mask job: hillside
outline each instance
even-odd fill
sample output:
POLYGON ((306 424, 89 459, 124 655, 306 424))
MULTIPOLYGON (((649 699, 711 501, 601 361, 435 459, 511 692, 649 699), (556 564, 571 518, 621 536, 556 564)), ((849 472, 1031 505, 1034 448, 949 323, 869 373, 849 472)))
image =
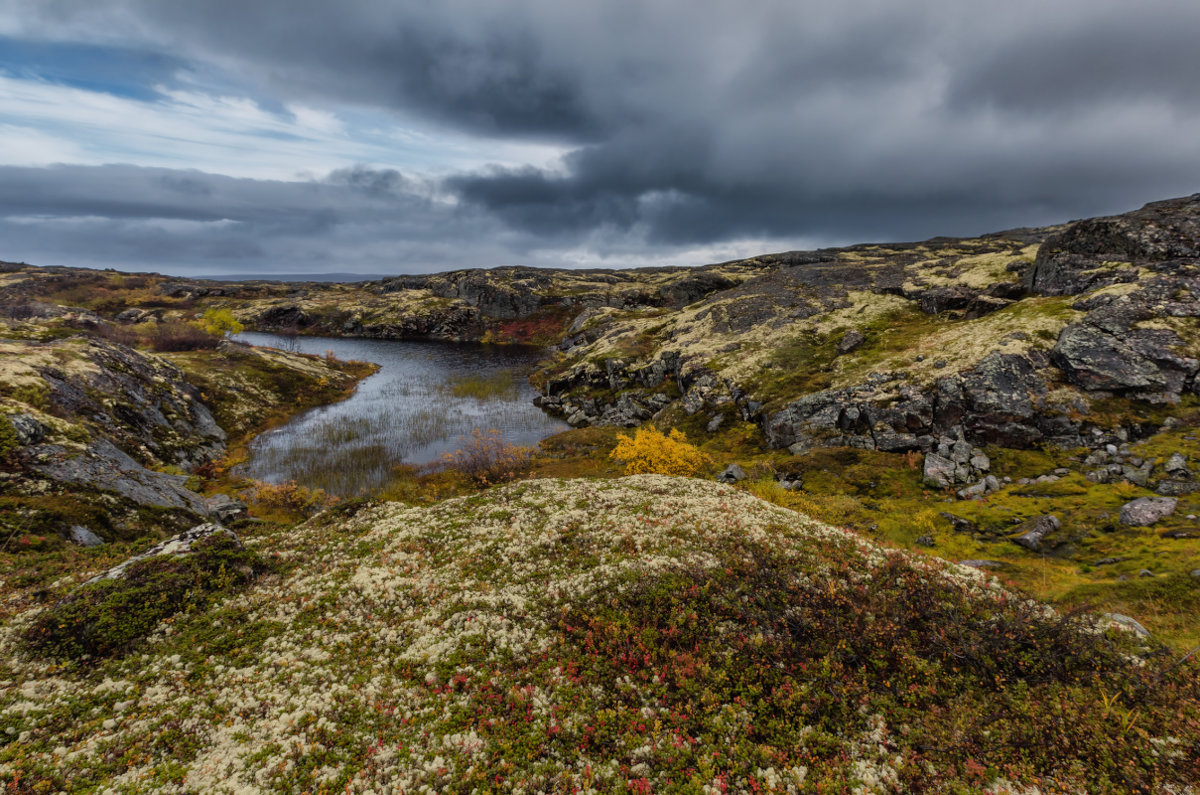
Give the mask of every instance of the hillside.
POLYGON ((710 481, 644 476, 605 481, 528 481, 421 509, 387 504, 332 511, 295 530, 253 538, 252 549, 274 568, 251 589, 160 626, 148 642, 123 658, 67 667, 21 654, 22 618, 3 635, 0 773, 22 791, 169 792, 978 792, 1193 792, 1200 775, 1200 699, 1194 662, 1178 667, 1151 643, 1102 620, 1064 616, 1012 594, 975 570, 883 547, 710 481))
MULTIPOLYGON (((21 610, 53 581, 99 561, 115 561, 135 550, 208 520, 232 522, 245 516, 247 506, 224 490, 212 489, 214 474, 242 454, 247 441, 275 421, 346 395, 371 367, 230 343, 203 336, 187 350, 155 351, 135 331, 109 323, 89 311, 42 304, 0 318, 0 558, 5 566, 0 582, 0 616, 21 610)), ((180 324, 164 324, 155 332, 169 332, 180 324)))
MULTIPOLYGON (((646 423, 683 430, 722 466, 737 462, 759 496, 906 547, 924 546, 951 560, 977 560, 1034 594, 1061 604, 1094 604, 1139 617, 1153 633, 1179 646, 1200 643, 1200 545, 1200 405, 1196 373, 1200 365, 1200 195, 1154 203, 1124 215, 959 239, 782 253, 697 268, 583 271, 506 268, 396 277, 352 284, 209 281, 10 264, 0 267, 0 302, 11 315, 85 313, 111 329, 152 330, 222 307, 258 330, 292 333, 539 343, 555 349, 538 375, 540 405, 582 429, 549 442, 530 470, 545 475, 616 474, 607 462, 617 429, 646 423)), ((426 480, 400 482, 390 493, 423 502, 458 492, 459 484, 426 480)))
POLYGON ((782 253, 702 267, 606 271, 478 269, 346 284, 213 281, 0 263, 0 785, 14 792, 993 792, 1197 792, 1200 731, 1196 647, 1200 628, 1200 193, 1117 216, 969 238, 782 253), (300 523, 327 502, 300 484, 266 488, 228 475, 254 435, 303 409, 345 397, 371 366, 232 343, 201 329, 204 312, 222 312, 281 339, 307 334, 542 344, 538 404, 574 425, 497 474, 393 466, 394 480, 368 501, 352 500, 300 523), (701 479, 626 476, 614 455, 622 430, 643 424, 687 432, 701 479))

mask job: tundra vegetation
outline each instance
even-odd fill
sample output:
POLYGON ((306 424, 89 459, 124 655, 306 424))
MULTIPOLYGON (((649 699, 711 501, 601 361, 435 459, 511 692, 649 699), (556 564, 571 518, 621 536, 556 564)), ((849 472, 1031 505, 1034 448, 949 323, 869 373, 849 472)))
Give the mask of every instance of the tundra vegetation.
MULTIPOLYGON (((0 647, 0 779, 13 792, 389 792, 1197 792, 1200 767, 1200 523, 1200 195, 1105 219, 956 240, 778 254, 700 268, 570 272, 512 268, 334 284, 219 283, 15 265, 0 267, 0 647), (539 343, 554 348, 534 377, 542 406, 577 427, 524 450, 480 429, 433 471, 399 466, 363 495, 324 477, 332 470, 354 480, 356 462, 335 457, 340 441, 368 438, 385 416, 328 427, 303 455, 311 473, 290 484, 255 484, 235 475, 249 439, 301 409, 343 397, 370 366, 233 344, 205 316, 267 332, 539 343), (82 583, 200 519, 233 497, 250 510, 230 517, 243 544, 130 566, 131 579, 82 583), (68 541, 80 526, 109 542, 89 548, 68 541)), ((485 401, 516 383, 505 375, 442 384, 449 394, 485 401)))

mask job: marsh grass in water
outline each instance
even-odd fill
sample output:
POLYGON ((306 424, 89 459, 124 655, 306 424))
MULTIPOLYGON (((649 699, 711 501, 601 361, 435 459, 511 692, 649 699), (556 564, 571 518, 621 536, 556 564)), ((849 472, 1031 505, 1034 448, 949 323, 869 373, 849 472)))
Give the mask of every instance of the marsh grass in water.
POLYGON ((449 394, 459 398, 472 398, 480 401, 503 400, 516 400, 519 396, 519 385, 512 370, 501 370, 493 373, 481 374, 463 374, 454 376, 443 385, 443 390, 449 394))
MULTIPOLYGON (((567 426, 531 405, 536 392, 522 376, 540 353, 499 349, 495 346, 445 345, 392 341, 330 339, 299 337, 298 344, 319 353, 329 348, 337 357, 367 359, 381 363, 380 372, 360 384, 358 392, 347 401, 312 411, 256 439, 248 462, 235 470, 235 474, 271 483, 295 483, 345 498, 374 495, 391 487, 406 471, 446 467, 476 432, 490 436, 493 428, 505 445, 522 449, 567 426)), ((249 342, 278 344, 278 340, 266 335, 247 335, 249 342)))

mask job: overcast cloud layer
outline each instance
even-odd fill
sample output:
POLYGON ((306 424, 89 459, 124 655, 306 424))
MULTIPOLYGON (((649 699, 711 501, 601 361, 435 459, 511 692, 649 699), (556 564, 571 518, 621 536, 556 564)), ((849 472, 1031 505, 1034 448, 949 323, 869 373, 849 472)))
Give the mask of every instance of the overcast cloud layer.
POLYGON ((1190 0, 1066 0, 988 4, 943 0, 736 3, 717 0, 608 0, 602 3, 362 0, 351 4, 273 0, 0 2, 0 259, 205 273, 330 271, 395 272, 513 264, 568 265, 694 264, 782 248, 984 232, 1129 209, 1146 201, 1200 190, 1200 5, 1190 0))

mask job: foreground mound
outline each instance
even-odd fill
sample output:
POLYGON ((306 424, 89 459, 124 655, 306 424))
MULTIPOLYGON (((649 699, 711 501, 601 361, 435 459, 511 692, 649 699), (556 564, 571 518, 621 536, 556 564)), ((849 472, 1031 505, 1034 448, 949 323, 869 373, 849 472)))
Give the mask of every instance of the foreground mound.
POLYGON ((276 558, 280 574, 208 611, 164 624, 139 653, 88 667, 61 667, 24 657, 15 640, 27 616, 8 629, 4 659, 0 781, 17 791, 182 792, 610 792, 796 792, 991 791, 1187 792, 1200 775, 1200 702, 1194 664, 1164 660, 1131 635, 1015 597, 973 570, 886 549, 722 485, 687 479, 641 476, 614 481, 531 481, 418 510, 392 505, 329 513, 290 536, 260 539, 259 553, 276 558))

